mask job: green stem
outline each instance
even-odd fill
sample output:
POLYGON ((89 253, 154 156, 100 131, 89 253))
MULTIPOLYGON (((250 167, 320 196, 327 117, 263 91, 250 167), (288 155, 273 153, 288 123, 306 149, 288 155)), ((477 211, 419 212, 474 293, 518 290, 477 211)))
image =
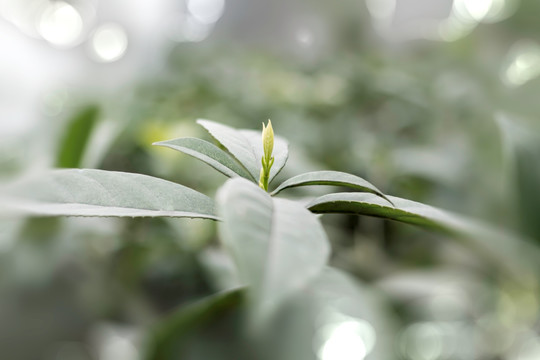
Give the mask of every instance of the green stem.
POLYGON ((265 161, 264 155, 261 160, 262 167, 261 169, 259 182, 259 186, 266 191, 268 191, 268 187, 270 174, 270 170, 274 162, 274 158, 272 156, 269 161, 265 161))

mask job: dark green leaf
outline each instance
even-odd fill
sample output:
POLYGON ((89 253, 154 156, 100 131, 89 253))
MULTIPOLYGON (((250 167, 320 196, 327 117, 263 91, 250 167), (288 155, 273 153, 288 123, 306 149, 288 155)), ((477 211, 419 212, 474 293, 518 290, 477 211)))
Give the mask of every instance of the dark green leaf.
POLYGON ((158 325, 149 338, 146 346, 144 360, 170 360, 177 359, 181 356, 186 356, 185 352, 190 346, 194 333, 230 312, 237 310, 242 307, 244 300, 244 289, 237 289, 212 296, 190 305, 182 307, 175 312, 171 314, 168 318, 158 325))
POLYGON ((203 161, 228 177, 234 177, 238 176, 253 180, 252 176, 228 154, 214 145, 201 139, 193 138, 180 138, 176 139, 154 143, 153 145, 164 146, 187 154, 203 161))
POLYGON ((79 166, 87 144, 95 124, 99 115, 99 108, 96 106, 88 106, 75 114, 69 121, 58 151, 58 155, 56 163, 56 167, 67 168, 74 168, 79 166))

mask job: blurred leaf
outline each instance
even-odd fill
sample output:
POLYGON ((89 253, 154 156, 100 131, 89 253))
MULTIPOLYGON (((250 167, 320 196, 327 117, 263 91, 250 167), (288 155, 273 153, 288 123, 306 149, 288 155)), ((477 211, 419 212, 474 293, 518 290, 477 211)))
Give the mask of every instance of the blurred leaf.
POLYGON ((172 140, 157 142, 152 145, 155 145, 167 147, 190 155, 206 163, 225 175, 229 177, 234 177, 238 176, 251 179, 251 175, 228 154, 214 145, 201 139, 193 138, 180 138, 172 140))
POLYGON ((515 187, 515 199, 517 206, 521 228, 524 233, 540 242, 540 221, 538 221, 538 214, 540 214, 540 191, 537 190, 540 183, 540 138, 537 131, 530 126, 527 126, 509 116, 502 114, 498 114, 496 118, 498 123, 507 154, 507 158, 510 163, 515 187))
POLYGON ((91 105, 77 112, 69 121, 58 151, 56 166, 63 168, 75 168, 80 166, 80 163, 90 136, 99 116, 99 109, 97 106, 91 105))
POLYGON ((185 358, 186 354, 193 342, 194 335, 202 328, 211 324, 221 318, 227 313, 236 311, 244 305, 244 289, 241 288, 214 295, 193 304, 181 307, 157 326, 155 330, 151 333, 146 346, 145 360, 170 360, 174 359, 185 358))
POLYGON ((316 216, 297 203, 281 199, 273 199, 256 185, 243 179, 231 179, 218 192, 218 210, 223 222, 219 223, 220 236, 236 263, 241 279, 251 286, 251 297, 259 314, 266 315, 288 297, 301 290, 318 275, 325 265, 329 255, 329 245, 324 231, 316 216))
POLYGON ((540 143, 532 143, 528 146, 524 146, 516 150, 515 155, 516 157, 515 162, 516 180, 517 184, 516 189, 518 193, 517 197, 520 213, 520 217, 524 233, 529 236, 540 242, 540 223, 539 219, 540 209, 540 192, 538 188, 540 184, 540 143))
POLYGON ((342 271, 328 266, 306 289, 289 300, 274 318, 264 335, 267 355, 261 359, 300 360, 353 358, 362 359, 367 355, 366 359, 394 359, 395 334, 396 330, 391 311, 382 294, 378 294, 374 287, 360 282, 342 271))
POLYGON ((313 185, 328 185, 349 187, 361 191, 375 194, 387 200, 388 200, 384 194, 373 185, 360 177, 347 173, 335 171, 316 171, 295 176, 287 180, 278 186, 272 193, 272 195, 276 195, 283 190, 295 187, 313 185))
MULTIPOLYGON (((238 130, 212 121, 198 119, 197 123, 201 125, 245 167, 251 175, 254 181, 259 179, 261 164, 261 159, 263 155, 261 133, 251 130, 238 130)), ((274 150, 273 155, 275 159, 270 175, 270 181, 275 177, 286 163, 288 156, 288 144, 283 138, 275 137, 274 142, 274 150)))
POLYGON ((8 211, 14 211, 28 214, 46 216, 109 216, 132 217, 151 217, 160 216, 217 219, 215 214, 213 201, 205 195, 184 186, 154 177, 138 174, 86 169, 67 169, 50 171, 37 179, 31 179, 15 185, 5 197, 8 211))

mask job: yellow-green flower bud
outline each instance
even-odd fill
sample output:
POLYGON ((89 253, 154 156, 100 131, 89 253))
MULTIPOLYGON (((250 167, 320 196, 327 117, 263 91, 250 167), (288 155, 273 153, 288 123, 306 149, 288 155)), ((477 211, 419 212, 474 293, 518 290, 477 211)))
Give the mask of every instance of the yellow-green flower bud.
POLYGON ((272 126, 270 119, 268 122, 268 126, 266 126, 263 122, 262 139, 264 154, 264 158, 267 164, 269 163, 272 155, 274 143, 274 134, 272 126))

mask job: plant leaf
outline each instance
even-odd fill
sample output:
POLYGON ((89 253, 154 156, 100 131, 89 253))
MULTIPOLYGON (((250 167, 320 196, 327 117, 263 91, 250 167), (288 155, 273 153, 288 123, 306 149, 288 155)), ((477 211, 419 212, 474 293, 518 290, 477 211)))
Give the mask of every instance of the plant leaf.
POLYGON ((233 177, 240 176, 248 179, 252 179, 252 177, 237 161, 224 151, 220 149, 216 146, 206 141, 196 138, 178 138, 178 139, 163 141, 154 143, 153 145, 167 147, 179 151, 194 157, 206 163, 225 175, 229 177, 233 177))
POLYGON ((69 121, 58 151, 56 166, 64 168, 71 168, 79 166, 92 131, 99 115, 99 108, 96 106, 87 106, 75 114, 69 121))
MULTIPOLYGON (((283 138, 275 135, 274 140, 274 147, 272 156, 274 157, 274 162, 271 169, 270 173, 269 182, 271 182, 279 173, 285 165, 288 159, 288 142, 283 138)), ((251 145, 253 151, 257 160, 257 166, 259 166, 264 152, 263 149, 261 137, 261 133, 253 130, 239 130, 242 135, 247 138, 251 145)))
POLYGON ((205 195, 194 190, 178 184, 146 175, 90 169, 64 169, 51 171, 36 179, 30 179, 15 185, 9 191, 10 196, 5 201, 11 211, 27 214, 46 216, 103 216, 134 217, 153 217, 160 216, 217 219, 215 214, 213 201, 205 195))
POLYGON ((219 225, 220 236, 226 248, 231 254, 237 266, 239 275, 243 281, 251 286, 250 295, 259 314, 264 315, 273 310, 287 297, 302 289, 319 274, 324 267, 329 255, 329 244, 325 233, 317 217, 295 202, 282 199, 274 199, 256 185, 239 178, 229 180, 218 192, 218 211, 223 220, 219 225))
POLYGON ((295 187, 313 185, 328 185, 349 187, 361 191, 375 194, 389 201, 383 193, 372 184, 360 177, 347 173, 335 171, 316 171, 314 172, 310 172, 295 176, 287 180, 281 184, 273 191, 271 195, 275 195, 286 189, 295 187))
MULTIPOLYGON (((263 153, 261 133, 253 130, 238 130, 212 121, 199 119, 197 123, 204 127, 210 134, 234 156, 250 174, 254 181, 258 182, 261 165, 261 160, 263 153)), ((279 173, 286 163, 288 158, 288 144, 286 140, 278 136, 274 137, 274 149, 273 153, 274 161, 270 174, 269 182, 279 173)))
POLYGON ((147 342, 144 357, 145 360, 168 360, 177 359, 185 356, 193 342, 193 334, 209 326, 214 322, 218 321, 228 314, 237 311, 243 307, 244 302, 245 289, 241 288, 221 293, 208 297, 197 302, 180 308, 173 313, 153 330, 147 342))
POLYGON ((423 204, 408 200, 390 196, 390 200, 395 204, 394 208, 385 201, 379 197, 368 193, 335 193, 322 196, 314 200, 306 206, 313 212, 318 213, 349 213, 381 217, 411 224, 453 232, 462 224, 444 211, 423 204))
POLYGON ((237 130, 222 124, 207 120, 200 119, 196 122, 202 126, 242 164, 251 175, 253 181, 258 180, 260 168, 260 159, 257 160, 249 140, 237 130))
POLYGON ((467 219, 455 214, 424 204, 392 196, 388 196, 394 205, 393 207, 376 195, 367 193, 336 193, 318 197, 306 206, 316 214, 333 213, 346 213, 379 217, 415 225, 453 235, 469 240, 468 244, 477 250, 477 254, 495 266, 501 268, 521 282, 525 278, 524 274, 537 271, 537 265, 540 261, 540 253, 537 248, 519 238, 498 229, 467 219))

